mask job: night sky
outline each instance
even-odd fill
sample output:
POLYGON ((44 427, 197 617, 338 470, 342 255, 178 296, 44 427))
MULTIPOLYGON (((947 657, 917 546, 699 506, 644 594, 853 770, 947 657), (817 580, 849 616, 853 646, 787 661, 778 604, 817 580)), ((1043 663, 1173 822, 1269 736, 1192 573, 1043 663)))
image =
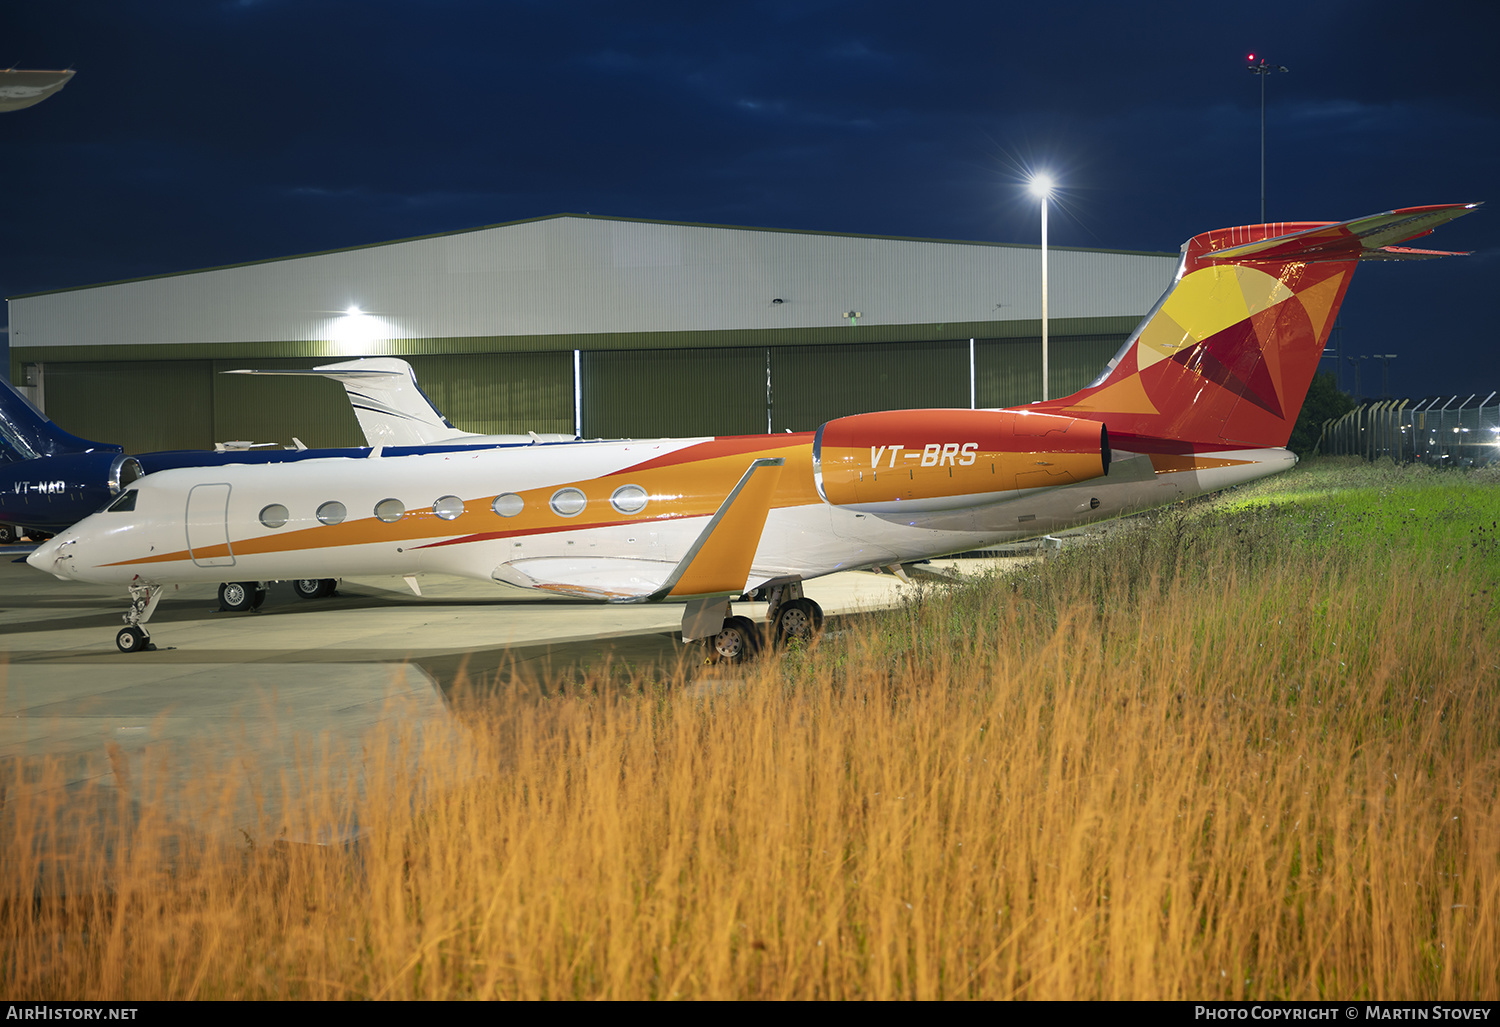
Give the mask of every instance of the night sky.
MULTIPOLYGON (((1500 248, 1500 6, 1492 2, 1110 3, 632 3, 259 0, 131 3, 50 0, 0 11, 2 66, 78 69, 69 86, 37 106, 0 116, 0 291, 4 296, 395 239, 564 212, 770 227, 1024 243, 1039 241, 1038 207, 1019 184, 1030 169, 1048 168, 1065 186, 1050 223, 1052 244, 1173 252, 1197 231, 1259 221, 1259 80, 1245 69, 1251 51, 1291 70, 1266 80, 1268 220, 1342 220, 1407 205, 1488 200, 1490 205, 1411 246, 1476 251, 1470 258, 1361 267, 1340 320, 1344 354, 1393 353, 1391 393, 1410 396, 1500 389, 1500 338, 1492 314, 1500 248)), ((1380 392, 1379 361, 1368 361, 1363 391, 1380 392)))

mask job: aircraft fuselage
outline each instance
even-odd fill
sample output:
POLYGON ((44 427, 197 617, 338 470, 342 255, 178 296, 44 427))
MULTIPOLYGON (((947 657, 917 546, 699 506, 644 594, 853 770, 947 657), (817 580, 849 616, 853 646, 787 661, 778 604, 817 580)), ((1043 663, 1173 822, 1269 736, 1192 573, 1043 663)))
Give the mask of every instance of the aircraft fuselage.
MULTIPOLYGON (((1039 535, 1274 473, 1296 462, 1286 449, 1264 449, 1164 456, 1116 452, 1108 470, 1074 470, 1073 480, 1021 488, 988 453, 921 446, 892 458, 890 447, 866 454, 870 466, 847 474, 891 476, 929 486, 965 471, 977 485, 944 497, 836 505, 819 494, 833 485, 815 464, 814 435, 549 444, 519 449, 305 460, 278 466, 240 465, 163 471, 136 482, 134 502, 96 513, 40 547, 28 562, 60 577, 104 583, 143 584, 442 573, 578 595, 625 600, 645 598, 683 558, 752 460, 785 460, 744 586, 814 577, 840 570, 906 562, 1039 535)), ((1025 455, 1055 466, 1059 455, 1049 451, 1025 455)))

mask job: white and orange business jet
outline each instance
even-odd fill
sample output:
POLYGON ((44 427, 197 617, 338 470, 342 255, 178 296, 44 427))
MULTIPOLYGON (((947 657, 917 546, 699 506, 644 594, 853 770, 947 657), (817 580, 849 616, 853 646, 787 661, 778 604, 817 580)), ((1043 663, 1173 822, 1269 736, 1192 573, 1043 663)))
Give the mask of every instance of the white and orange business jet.
POLYGON ((767 598, 772 639, 815 631, 822 613, 803 593, 803 582, 839 570, 892 565, 1038 535, 1255 479, 1291 467, 1297 459, 1285 447, 1357 261, 1448 255, 1397 246, 1477 207, 1477 203, 1406 208, 1345 222, 1272 223, 1206 232, 1187 241, 1174 283, 1095 382, 1069 397, 1003 410, 902 410, 838 417, 812 432, 781 435, 575 442, 386 457, 378 446, 365 457, 161 471, 139 479, 110 504, 39 547, 27 562, 60 578, 127 585, 132 601, 116 643, 123 652, 152 648, 144 627, 167 584, 442 573, 496 581, 544 593, 613 602, 681 602, 683 640, 707 640, 723 659, 753 654, 760 635, 749 619, 731 615, 730 600, 755 590, 767 598))

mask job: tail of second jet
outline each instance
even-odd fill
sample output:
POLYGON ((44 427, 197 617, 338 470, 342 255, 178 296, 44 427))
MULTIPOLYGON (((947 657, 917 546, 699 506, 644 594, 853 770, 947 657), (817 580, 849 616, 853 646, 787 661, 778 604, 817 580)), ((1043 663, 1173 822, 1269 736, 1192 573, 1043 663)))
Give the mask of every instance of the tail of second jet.
POLYGON ((1095 382, 1075 394, 1028 408, 1103 420, 1116 444, 1129 449, 1130 439, 1166 439, 1209 448, 1278 448, 1288 441, 1354 269, 1361 259, 1418 259, 1456 254, 1396 246, 1476 208, 1478 203, 1405 208, 1341 223, 1274 223, 1206 232, 1187 241, 1174 283, 1095 382))
POLYGON ((118 445, 99 443, 77 437, 62 430, 37 409, 6 381, 0 379, 0 464, 15 463, 40 457, 55 457, 80 453, 121 453, 123 448, 118 445))
POLYGON ((479 435, 459 430, 438 409, 417 383, 415 372, 407 362, 398 358, 361 358, 309 369, 237 370, 222 372, 228 374, 319 376, 339 381, 343 386, 369 446, 430 446, 484 444, 526 444, 537 442, 572 441, 572 435, 479 435))

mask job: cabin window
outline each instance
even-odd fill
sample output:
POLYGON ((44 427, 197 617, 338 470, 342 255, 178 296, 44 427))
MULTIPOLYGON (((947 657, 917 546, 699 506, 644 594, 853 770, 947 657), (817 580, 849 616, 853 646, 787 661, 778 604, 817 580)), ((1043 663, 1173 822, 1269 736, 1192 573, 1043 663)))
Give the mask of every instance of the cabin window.
POLYGON ((327 525, 336 525, 342 522, 347 514, 346 507, 339 501, 330 501, 324 503, 317 508, 316 515, 318 522, 327 525))
POLYGON ((404 505, 399 499, 388 498, 377 503, 374 509, 375 516, 383 522, 393 523, 401 519, 405 511, 404 505))
POLYGON ((458 497, 450 495, 439 498, 434 504, 433 509, 437 517, 446 520, 454 520, 464 512, 464 502, 458 497))
POLYGON ((561 516, 572 517, 582 513, 586 506, 587 499, 584 493, 578 489, 569 487, 561 489, 554 493, 550 500, 550 505, 553 511, 561 516))
POLYGON ((514 493, 506 493, 498 494, 491 507, 497 515, 504 517, 513 517, 521 513, 524 508, 524 501, 522 497, 514 493))
POLYGON ((281 504, 271 504, 260 510, 259 520, 265 527, 274 529, 282 527, 287 523, 289 515, 287 508, 281 504))
POLYGON ((647 504, 648 496, 645 490, 638 485, 628 484, 616 489, 610 499, 611 505, 619 512, 623 514, 632 514, 637 513, 644 509, 647 504))
POLYGON ((136 504, 137 490, 127 490, 107 506, 105 510, 109 512, 126 512, 135 510, 136 504))

